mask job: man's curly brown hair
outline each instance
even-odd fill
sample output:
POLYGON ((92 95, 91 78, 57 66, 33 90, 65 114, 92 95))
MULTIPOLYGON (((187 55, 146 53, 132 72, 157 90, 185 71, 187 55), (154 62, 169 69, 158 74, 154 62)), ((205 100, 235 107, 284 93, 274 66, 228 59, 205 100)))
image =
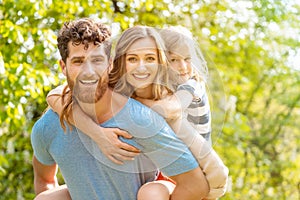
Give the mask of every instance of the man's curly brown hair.
POLYGON ((93 43, 96 45, 105 44, 105 51, 109 58, 110 55, 111 45, 109 40, 111 36, 111 32, 109 28, 105 25, 88 18, 84 18, 73 21, 65 22, 62 28, 59 32, 57 39, 58 44, 58 48, 63 61, 66 63, 66 60, 69 55, 68 43, 72 41, 72 45, 77 45, 84 44, 87 50, 89 43, 93 43))

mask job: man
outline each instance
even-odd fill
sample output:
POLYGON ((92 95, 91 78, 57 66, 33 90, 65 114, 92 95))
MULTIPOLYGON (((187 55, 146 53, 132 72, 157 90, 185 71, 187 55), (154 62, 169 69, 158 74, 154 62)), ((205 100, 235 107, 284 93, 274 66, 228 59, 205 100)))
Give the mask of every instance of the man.
POLYGON ((32 144, 34 151, 33 159, 35 191, 37 195, 45 190, 50 196, 52 192, 63 191, 65 198, 80 199, 112 199, 117 200, 121 199, 128 200, 136 199, 137 190, 145 183, 155 179, 155 169, 158 168, 165 174, 172 177, 177 183, 171 199, 199 199, 199 197, 205 197, 209 189, 205 178, 196 161, 186 146, 180 141, 162 118, 150 109, 135 101, 113 92, 108 86, 108 74, 110 66, 110 31, 103 25, 88 19, 80 19, 65 24, 58 36, 58 45, 62 59, 60 63, 64 74, 66 75, 71 95, 63 112, 67 114, 74 104, 78 104, 84 112, 104 127, 118 127, 127 131, 134 136, 131 140, 124 140, 138 147, 143 152, 133 161, 127 162, 123 165, 118 165, 111 162, 103 155, 96 158, 88 146, 93 144, 89 138, 74 127, 66 129, 66 134, 60 124, 59 116, 50 109, 34 125, 32 133, 32 144), (58 165, 64 177, 70 195, 65 191, 65 186, 59 188, 56 177, 58 165))

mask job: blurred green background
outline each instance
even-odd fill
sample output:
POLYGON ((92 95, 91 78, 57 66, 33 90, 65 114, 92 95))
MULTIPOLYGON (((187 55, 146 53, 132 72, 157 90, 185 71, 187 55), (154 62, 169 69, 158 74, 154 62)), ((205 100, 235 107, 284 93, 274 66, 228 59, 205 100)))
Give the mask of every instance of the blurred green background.
POLYGON ((222 200, 272 200, 299 199, 300 169, 300 100, 300 3, 296 0, 242 0, 205 0, 201 1, 189 0, 127 0, 121 1, 105 0, 69 1, 47 0, 40 1, 32 0, 0 0, 0 154, 0 200, 18 199, 34 199, 32 162, 32 151, 30 137, 32 125, 40 117, 47 106, 45 96, 52 88, 64 81, 58 63, 59 56, 56 46, 56 33, 65 21, 83 17, 99 18, 104 22, 111 25, 116 35, 126 28, 139 24, 154 26, 160 28, 166 25, 184 25, 192 31, 208 62, 211 73, 208 86, 211 99, 213 115, 213 135, 214 147, 231 171, 228 191, 222 200))

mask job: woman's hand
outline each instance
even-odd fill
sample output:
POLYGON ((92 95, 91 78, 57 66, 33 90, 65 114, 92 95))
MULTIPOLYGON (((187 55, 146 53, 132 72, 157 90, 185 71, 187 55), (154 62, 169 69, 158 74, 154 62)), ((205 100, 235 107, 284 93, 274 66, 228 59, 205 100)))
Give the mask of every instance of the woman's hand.
POLYGON ((129 139, 133 137, 127 132, 123 130, 116 128, 103 128, 99 126, 98 125, 99 130, 97 135, 99 136, 94 139, 100 149, 104 155, 108 157, 111 161, 117 164, 123 164, 123 161, 130 160, 134 160, 135 156, 139 155, 140 151, 140 150, 135 147, 123 142, 119 139, 119 135, 127 139, 129 139))
POLYGON ((140 150, 131 145, 121 141, 119 138, 121 136, 127 139, 133 138, 128 132, 117 128, 104 128, 100 126, 91 118, 85 114, 77 104, 74 104, 73 106, 71 123, 78 128, 84 133, 90 137, 98 146, 104 155, 110 159, 113 162, 117 164, 123 164, 123 161, 129 160, 133 160, 135 156, 139 155, 140 150))

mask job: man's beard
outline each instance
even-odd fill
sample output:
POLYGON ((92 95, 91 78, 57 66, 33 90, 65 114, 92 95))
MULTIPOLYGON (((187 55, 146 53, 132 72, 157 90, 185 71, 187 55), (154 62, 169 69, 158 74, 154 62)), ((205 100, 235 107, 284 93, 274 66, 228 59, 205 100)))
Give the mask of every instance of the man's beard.
POLYGON ((88 103, 92 104, 98 102, 102 97, 106 91, 108 87, 108 79, 106 76, 100 78, 96 87, 92 88, 88 88, 80 87, 80 84, 78 80, 76 78, 75 82, 69 78, 68 74, 67 76, 67 80, 69 87, 72 92, 72 96, 79 101, 84 103, 88 103))

